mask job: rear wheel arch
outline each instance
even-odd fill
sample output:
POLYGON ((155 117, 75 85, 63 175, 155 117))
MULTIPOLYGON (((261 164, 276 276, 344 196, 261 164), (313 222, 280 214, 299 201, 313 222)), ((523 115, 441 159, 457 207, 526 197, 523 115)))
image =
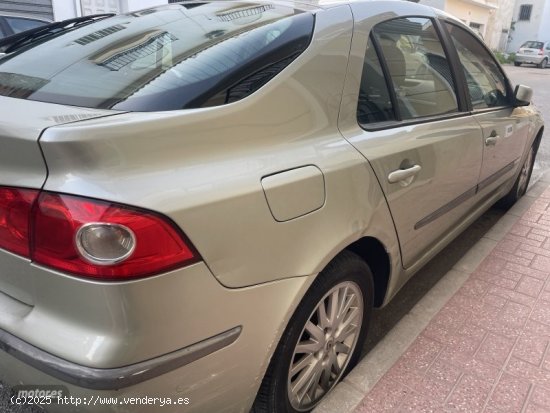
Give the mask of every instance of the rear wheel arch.
POLYGON ((539 130, 535 136, 534 145, 536 145, 536 146, 537 151, 541 142, 544 131, 544 126, 541 126, 539 130))
MULTIPOLYGON (((362 347, 368 331, 371 311, 373 304, 373 294, 368 294, 374 290, 371 271, 369 267, 361 257, 349 250, 344 249, 331 260, 315 278, 290 318, 272 356, 259 388, 250 413, 260 413, 297 412, 288 394, 291 377, 288 370, 296 361, 297 344, 301 341, 308 346, 323 343, 315 334, 306 341, 302 340, 307 324, 305 324, 308 319, 311 326, 321 322, 317 311, 316 307, 326 299, 321 297, 329 295, 333 288, 344 288, 348 292, 347 286, 341 284, 352 282, 360 293, 356 295, 364 306, 360 307, 361 323, 353 344, 349 344, 348 351, 342 351, 348 355, 345 365, 341 365, 338 379, 331 384, 331 388, 354 367, 360 356, 362 347), (314 335, 316 340, 311 341, 314 335)), ((325 334, 334 334, 334 341, 339 340, 337 331, 345 331, 329 328, 328 333, 325 327, 325 334)), ((320 399, 316 399, 315 403, 312 407, 303 406, 305 412, 314 407, 320 399)), ((338 345, 326 347, 327 352, 338 347, 338 345)), ((329 316, 329 304, 325 309, 329 316)), ((332 343, 333 339, 329 337, 326 340, 332 343)), ((294 365, 301 365, 303 360, 294 365)), ((337 308, 345 308, 337 304, 337 308)), ((296 381, 299 375, 296 371, 296 381)))
POLYGON ((376 238, 368 236, 359 239, 346 247, 344 251, 351 251, 363 259, 367 264, 371 270, 373 278, 374 290, 374 307, 381 307, 386 296, 391 272, 391 257, 383 243, 376 238))

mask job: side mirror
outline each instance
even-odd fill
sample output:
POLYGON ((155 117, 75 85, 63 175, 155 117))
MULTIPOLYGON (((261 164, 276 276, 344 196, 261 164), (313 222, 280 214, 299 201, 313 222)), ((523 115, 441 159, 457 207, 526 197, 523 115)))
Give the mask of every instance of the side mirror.
POLYGON ((514 93, 516 106, 526 106, 530 105, 533 93, 533 90, 529 87, 521 84, 516 86, 514 93))

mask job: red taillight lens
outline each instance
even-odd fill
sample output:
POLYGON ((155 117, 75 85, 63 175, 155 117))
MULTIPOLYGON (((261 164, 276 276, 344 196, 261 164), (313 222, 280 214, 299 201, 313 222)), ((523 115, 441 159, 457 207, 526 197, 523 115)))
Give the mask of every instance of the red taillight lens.
POLYGON ((197 255, 178 229, 168 220, 150 212, 113 204, 103 201, 91 200, 73 196, 44 192, 40 194, 34 214, 32 259, 37 263, 74 274, 103 279, 126 279, 152 275, 171 270, 197 261, 197 255), (82 229, 90 231, 86 242, 81 243, 82 229), (83 253, 83 248, 88 248, 89 253, 83 253), (91 247, 85 244, 94 243, 91 247))
POLYGON ((198 261, 198 255, 180 230, 166 217, 136 208, 74 196, 24 189, 0 187, 0 248, 31 259, 36 263, 69 273, 93 278, 118 280, 149 276, 172 270, 198 261))
POLYGON ((544 49, 541 48, 539 51, 538 55, 543 55, 544 53, 544 49))
POLYGON ((13 253, 29 257, 29 227, 32 206, 39 192, 34 190, 0 187, 0 247, 13 253))

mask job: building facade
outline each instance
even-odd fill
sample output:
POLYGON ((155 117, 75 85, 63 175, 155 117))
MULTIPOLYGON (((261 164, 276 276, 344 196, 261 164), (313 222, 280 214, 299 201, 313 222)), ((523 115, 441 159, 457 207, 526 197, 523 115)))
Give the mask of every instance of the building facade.
POLYGON ((0 0, 0 12, 8 12, 35 17, 44 18, 57 21, 80 16, 101 13, 117 13, 133 11, 161 4, 167 4, 169 0, 0 0))
MULTIPOLYGON (((419 3, 438 8, 455 16, 481 35, 485 41, 492 50, 514 52, 527 40, 538 40, 545 41, 550 40, 550 0, 420 0, 419 3)), ((0 12, 7 11, 57 21, 80 16, 101 13, 118 13, 132 11, 176 1, 174 0, 0 0, 0 12)))
POLYGON ((529 40, 544 41, 550 41, 550 0, 516 0, 513 15, 513 30, 510 31, 510 38, 507 47, 507 52, 516 52, 523 43, 529 40))
POLYGON ((419 4, 423 4, 438 8, 452 14, 478 33, 492 50, 505 51, 508 40, 508 34, 514 11, 514 0, 420 0, 419 4))

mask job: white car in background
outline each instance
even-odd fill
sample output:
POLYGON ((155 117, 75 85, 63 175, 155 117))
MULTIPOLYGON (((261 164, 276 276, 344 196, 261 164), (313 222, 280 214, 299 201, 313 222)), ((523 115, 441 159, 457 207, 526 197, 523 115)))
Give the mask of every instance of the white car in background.
POLYGON ((542 42, 544 41, 527 41, 521 46, 516 54, 514 61, 514 66, 519 66, 524 63, 534 64, 543 69, 547 67, 550 60, 550 41, 542 42))

